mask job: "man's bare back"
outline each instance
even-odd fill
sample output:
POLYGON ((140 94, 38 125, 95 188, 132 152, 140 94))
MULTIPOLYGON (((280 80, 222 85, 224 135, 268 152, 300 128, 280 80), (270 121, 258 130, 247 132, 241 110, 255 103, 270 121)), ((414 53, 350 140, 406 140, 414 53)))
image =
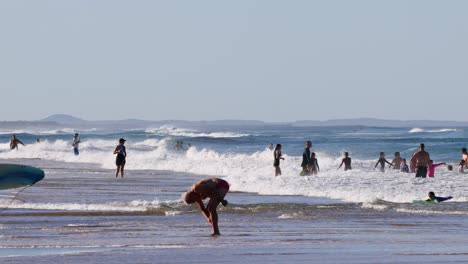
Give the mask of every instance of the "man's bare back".
POLYGON ((411 160, 414 161, 417 167, 428 167, 428 164, 430 160, 430 156, 429 153, 423 150, 420 150, 414 154, 411 160))

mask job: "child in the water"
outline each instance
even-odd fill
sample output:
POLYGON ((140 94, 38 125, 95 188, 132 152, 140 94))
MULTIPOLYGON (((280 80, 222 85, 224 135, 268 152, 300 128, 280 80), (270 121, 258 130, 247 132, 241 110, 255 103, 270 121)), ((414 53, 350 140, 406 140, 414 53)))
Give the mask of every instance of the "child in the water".
POLYGON ((310 168, 311 174, 316 175, 317 175, 320 169, 319 168, 318 161, 316 157, 316 153, 314 152, 311 153, 310 162, 310 168))
POLYGON ((406 162, 406 159, 402 159, 402 162, 400 171, 405 173, 409 173, 409 168, 406 162))
POLYGON ((432 159, 431 161, 430 159, 429 163, 427 176, 430 177, 434 177, 435 173, 435 168, 441 165, 445 165, 447 163, 441 162, 443 163, 438 163, 434 164, 432 159))
POLYGON ((385 163, 389 164, 390 166, 391 164, 391 163, 385 159, 385 156, 384 152, 380 152, 380 157, 376 164, 375 165, 374 170, 380 163, 380 169, 379 167, 380 172, 385 172, 385 163))
POLYGON ((465 161, 462 159, 459 164, 458 171, 460 173, 465 173, 464 169, 465 165, 465 161))

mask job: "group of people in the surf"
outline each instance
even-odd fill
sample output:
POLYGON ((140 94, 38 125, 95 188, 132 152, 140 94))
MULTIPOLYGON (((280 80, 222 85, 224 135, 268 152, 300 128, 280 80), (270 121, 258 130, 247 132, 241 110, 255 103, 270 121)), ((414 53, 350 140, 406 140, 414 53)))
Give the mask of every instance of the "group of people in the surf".
MULTIPOLYGON (((419 146, 419 150, 412 155, 408 166, 406 159, 401 157, 399 152, 395 152, 395 156, 391 162, 385 159, 385 153, 381 151, 379 157, 373 169, 377 169, 382 172, 385 172, 385 165, 388 164, 390 168, 406 173, 415 173, 416 177, 426 178, 427 177, 434 177, 436 168, 442 165, 447 165, 445 162, 435 163, 430 157, 429 153, 425 150, 425 146, 422 142, 419 146)), ((301 165, 302 169, 300 173, 301 176, 317 175, 320 170, 317 157, 315 152, 311 152, 312 145, 312 141, 307 141, 303 153, 303 157, 301 165)), ((281 144, 277 144, 273 151, 275 172, 275 176, 281 175, 280 160, 284 160, 281 150, 282 148, 281 144)), ((462 158, 458 165, 458 172, 464 173, 468 166, 468 153, 466 148, 462 148, 462 158)), ((348 152, 345 152, 341 163, 337 169, 339 169, 344 166, 345 171, 352 169, 351 164, 351 159, 348 152)), ((448 164, 447 169, 451 172, 453 170, 453 166, 448 164)))
MULTIPOLYGON (((229 203, 224 199, 229 190, 230 185, 227 181, 217 178, 209 178, 198 181, 194 184, 189 191, 182 195, 182 200, 187 204, 197 204, 203 215, 212 227, 214 236, 220 235, 218 224, 218 215, 216 210, 219 203, 225 206, 229 203), (208 198, 210 199, 206 206, 202 201, 208 198)), ((435 168, 446 163, 433 163, 428 152, 426 152, 424 144, 420 144, 419 151, 413 154, 410 160, 410 167, 406 163, 406 159, 400 157, 400 153, 396 151, 394 159, 390 162, 386 160, 384 152, 381 152, 378 160, 374 167, 375 169, 380 165, 379 171, 384 172, 386 163, 395 169, 405 172, 415 172, 417 177, 433 177, 435 168)), ((301 164, 302 170, 300 175, 316 175, 320 170, 315 152, 311 152, 312 142, 307 140, 303 155, 303 159, 301 164)), ((117 178, 119 174, 124 178, 124 169, 127 153, 124 145, 126 140, 120 137, 119 142, 113 153, 117 155, 116 160, 117 169, 115 175, 117 178)), ((281 144, 277 144, 273 151, 274 155, 275 176, 281 175, 280 160, 284 160, 281 151, 282 147, 281 144)), ((351 159, 348 152, 345 152, 341 163, 337 169, 340 169, 344 164, 344 171, 351 170, 351 159)), ((468 162, 468 153, 465 147, 462 150, 462 159, 459 165, 459 172, 463 172, 468 162)), ((447 197, 441 197, 435 196, 434 192, 429 192, 429 198, 423 202, 441 202, 452 198, 451 196, 447 197)), ((81 141, 78 133, 75 133, 72 144, 75 155, 79 155, 78 146, 81 141)), ((18 144, 25 145, 14 134, 9 144, 11 149, 18 149, 18 144)), ((177 141, 175 148, 177 150, 184 150, 182 141, 177 141)), ((452 170, 450 164, 447 169, 452 170)), ((269 145, 271 150, 273 145, 269 145)))
POLYGON ((187 147, 184 146, 184 142, 182 141, 176 141, 176 145, 174 147, 175 150, 179 151, 183 151, 187 150, 191 148, 191 144, 189 143, 188 142, 187 147))

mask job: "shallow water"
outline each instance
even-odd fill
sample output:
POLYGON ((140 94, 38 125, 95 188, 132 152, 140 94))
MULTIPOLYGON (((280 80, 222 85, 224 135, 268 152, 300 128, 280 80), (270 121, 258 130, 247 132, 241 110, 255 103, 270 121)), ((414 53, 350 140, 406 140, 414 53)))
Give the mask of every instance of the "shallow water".
POLYGON ((83 130, 79 157, 73 156, 70 145, 72 128, 46 130, 39 128, 16 131, 0 128, 0 162, 30 165, 45 169, 45 179, 23 191, 13 200, 20 189, 0 191, 0 208, 9 208, 0 213, 0 263, 49 263, 57 260, 63 263, 220 263, 259 262, 356 263, 468 263, 467 237, 468 233, 468 175, 449 171, 443 166, 436 169, 436 177, 423 179, 389 169, 384 173, 373 170, 379 151, 385 151, 390 161, 394 151, 400 151, 403 157, 409 158, 421 141, 425 143, 433 159, 455 165, 460 155, 460 148, 467 144, 468 133, 462 128, 368 128, 362 127, 328 128, 261 127, 240 129, 236 127, 185 128, 161 127, 120 131, 96 129, 83 130), (222 177, 232 185, 227 198, 229 206, 219 208, 221 237, 210 237, 211 230, 196 206, 186 206, 179 198, 195 181, 209 177, 222 177), (299 177, 304 140, 314 141, 313 151, 317 153, 321 170, 318 176, 299 177), (119 136, 127 138, 127 162, 125 178, 115 178, 113 149, 119 136), (284 174, 274 178, 272 151, 266 148, 270 143, 282 143, 285 160, 280 163, 284 174), (454 196, 452 200, 438 204, 412 203, 425 198, 430 190, 441 196, 454 196), (17 151, 9 151, 7 141, 13 131, 28 145, 17 151), (353 171, 337 170, 344 150, 350 152, 353 159, 353 171), (193 147, 185 151, 173 150, 175 140, 190 142, 193 147), (33 144, 36 137, 41 137, 41 143, 33 144))
MULTIPOLYGON (((219 208, 221 237, 210 237, 211 229, 195 206, 184 205, 178 198, 195 181, 204 176, 192 174, 163 171, 128 171, 125 178, 114 178, 113 171, 86 164, 87 169, 72 168, 65 170, 58 164, 49 163, 45 169, 47 178, 34 186, 23 191, 7 210, 1 213, 0 236, 0 257, 2 263, 48 263, 55 261, 70 263, 114 263, 118 262, 131 263, 217 263, 221 260, 228 263, 254 262, 379 263, 455 263, 468 260, 467 239, 468 222, 465 215, 433 213, 443 211, 445 206, 451 207, 450 211, 467 211, 461 203, 421 204, 398 205, 382 201, 371 206, 328 199, 298 196, 261 195, 235 191, 228 194, 229 206, 219 208), (413 213, 414 210, 427 211, 427 213, 413 213), (401 208, 409 208, 410 213, 403 212, 401 208), (375 209, 381 204, 383 209, 375 209)), ((3 195, 12 195, 18 190, 2 191, 3 195)), ((4 196, 1 202, 5 207, 10 200, 4 196)), ((37 165, 41 161, 29 162, 37 165)))

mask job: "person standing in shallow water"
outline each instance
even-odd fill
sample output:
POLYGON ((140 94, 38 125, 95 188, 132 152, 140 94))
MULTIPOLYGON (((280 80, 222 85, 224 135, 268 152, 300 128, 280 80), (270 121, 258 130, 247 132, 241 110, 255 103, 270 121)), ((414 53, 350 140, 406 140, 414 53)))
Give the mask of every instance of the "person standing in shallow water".
POLYGON ((429 165, 429 162, 431 159, 428 153, 424 150, 425 146, 421 143, 419 146, 419 151, 413 154, 411 158, 411 162, 416 165, 416 177, 426 178, 427 173, 427 169, 429 165))
POLYGON ((74 155, 78 156, 79 154, 79 143, 81 143, 79 136, 79 133, 75 133, 73 139, 72 144, 74 152, 74 155))
POLYGON ((318 159, 316 157, 316 153, 314 152, 312 152, 311 155, 309 168, 311 169, 309 170, 311 175, 317 175, 320 170, 318 162, 318 159))
POLYGON ((428 166, 428 170, 427 177, 434 177, 435 175, 435 168, 441 165, 446 165, 446 163, 445 162, 439 163, 434 164, 433 160, 430 160, 428 166))
POLYGON ((419 151, 413 154, 413 155, 410 162, 415 164, 416 168, 416 176, 414 177, 419 177, 426 178, 428 167, 430 161, 430 157, 429 153, 425 151, 425 145, 421 142, 419 151))
POLYGON ((13 135, 10 141, 10 148, 11 150, 15 149, 18 150, 18 144, 20 144, 24 146, 24 143, 15 136, 17 135, 13 135))
POLYGON ((348 152, 344 152, 345 158, 342 159, 342 163, 340 165, 337 169, 340 169, 344 163, 344 166, 345 164, 344 171, 345 171, 353 169, 351 167, 351 158, 349 156, 348 152))
POLYGON ((409 171, 410 173, 409 168, 406 162, 406 159, 402 159, 402 162, 400 171, 405 173, 409 173, 409 171))
POLYGON ((282 147, 281 144, 277 144, 274 151, 274 162, 275 172, 275 176, 281 175, 280 163, 280 159, 284 160, 284 157, 283 159, 281 151, 282 147))
POLYGON ((390 165, 392 164, 386 160, 385 157, 385 156, 384 152, 380 152, 380 156, 379 159, 375 165, 374 170, 380 163, 380 169, 379 167, 380 172, 385 172, 385 163, 389 164, 390 165))
POLYGON ((227 206, 228 202, 224 198, 229 190, 229 184, 227 181, 217 178, 210 178, 208 179, 204 179, 199 181, 192 186, 191 190, 185 193, 182 198, 185 203, 188 204, 196 203, 209 223, 210 223, 213 229, 211 236, 216 236, 220 235, 218 224, 218 215, 216 209, 220 202, 223 206, 227 206), (210 199, 206 207, 202 201, 207 198, 211 198, 210 199))
POLYGON ((306 144, 303 154, 303 159, 301 164, 302 170, 301 175, 309 175, 310 173, 308 169, 308 165, 309 166, 311 162, 310 157, 311 153, 310 152, 310 148, 312 147, 312 143, 311 141, 307 141, 306 144))
POLYGON ((401 165, 402 159, 400 155, 400 152, 395 152, 394 159, 393 158, 391 165, 389 166, 394 166, 392 167, 396 170, 400 170, 401 169, 401 165))
POLYGON ((120 172, 122 179, 124 176, 124 169, 126 161, 126 155, 127 155, 125 146, 124 145, 126 140, 122 138, 119 139, 119 144, 115 149, 113 153, 113 154, 117 154, 116 160, 116 164, 117 168, 115 176, 118 177, 119 172, 120 172))
POLYGON ((465 168, 467 168, 468 164, 468 153, 466 148, 462 148, 462 160, 466 161, 465 162, 465 168))

